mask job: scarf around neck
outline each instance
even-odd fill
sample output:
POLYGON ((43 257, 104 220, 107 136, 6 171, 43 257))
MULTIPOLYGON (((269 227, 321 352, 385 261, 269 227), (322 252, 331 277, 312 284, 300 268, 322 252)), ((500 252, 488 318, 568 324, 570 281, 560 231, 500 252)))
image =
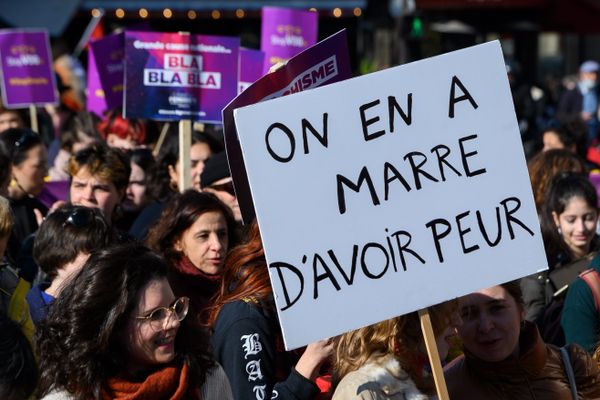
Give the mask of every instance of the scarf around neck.
POLYGON ((183 363, 183 366, 172 363, 151 373, 142 381, 131 381, 121 377, 109 379, 102 393, 102 398, 106 400, 110 399, 125 400, 159 399, 180 400, 187 399, 200 400, 200 390, 194 386, 191 380, 189 367, 187 363, 183 363))

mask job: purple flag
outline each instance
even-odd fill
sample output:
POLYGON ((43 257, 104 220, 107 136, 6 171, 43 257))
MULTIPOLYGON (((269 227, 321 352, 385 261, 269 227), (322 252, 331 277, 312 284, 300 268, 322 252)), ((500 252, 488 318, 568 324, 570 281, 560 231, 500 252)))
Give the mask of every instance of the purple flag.
POLYGON ((284 62, 309 47, 315 44, 317 40, 318 20, 318 15, 316 12, 273 7, 262 7, 262 14, 261 41, 261 49, 265 54, 265 60, 263 69, 263 73, 267 73, 271 66, 279 62, 284 62))
POLYGON ((123 102, 124 60, 124 33, 107 36, 108 37, 95 41, 90 44, 96 63, 98 73, 105 97, 106 106, 110 109, 122 106, 123 102))
POLYGON ((251 222, 255 214, 250 190, 242 153, 233 117, 233 110, 248 105, 272 98, 279 97, 344 80, 352 77, 347 41, 346 31, 342 30, 311 47, 289 60, 285 66, 264 76, 249 87, 239 95, 223 109, 223 127, 228 160, 236 194, 244 223, 251 222))
POLYGON ((87 89, 86 109, 89 111, 94 113, 99 116, 102 116, 107 107, 104 90, 103 90, 98 72, 94 55, 92 51, 88 51, 87 89))
POLYGON ((241 48, 239 56, 240 60, 240 75, 238 83, 238 93, 240 93, 257 80, 264 75, 262 73, 265 56, 263 51, 241 48))
POLYGON ((50 55, 48 35, 45 30, 0 30, 0 62, 2 81, 2 95, 4 106, 11 108, 25 107, 32 104, 39 105, 57 102, 55 77, 52 68, 52 63, 50 55))
POLYGON ((187 35, 175 33, 137 32, 125 32, 125 86, 124 113, 126 117, 143 117, 158 120, 172 120, 189 119, 206 122, 221 123, 221 109, 237 95, 239 38, 218 36, 196 35, 187 35))

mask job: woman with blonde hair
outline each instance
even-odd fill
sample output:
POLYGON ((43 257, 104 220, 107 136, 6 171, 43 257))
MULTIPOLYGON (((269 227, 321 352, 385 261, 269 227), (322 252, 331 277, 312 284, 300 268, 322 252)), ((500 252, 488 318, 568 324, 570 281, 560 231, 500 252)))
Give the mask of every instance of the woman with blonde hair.
MULTIPOLYGON (((344 399, 390 399, 425 400, 435 393, 435 388, 432 378, 428 372, 428 359, 423 340, 418 313, 414 312, 403 316, 394 318, 341 335, 336 342, 334 361, 333 384, 335 388, 333 400, 344 399)), ((457 301, 451 301, 429 308, 438 351, 442 360, 446 359, 450 347, 449 339, 455 335, 455 328, 460 322, 457 312, 457 301)))

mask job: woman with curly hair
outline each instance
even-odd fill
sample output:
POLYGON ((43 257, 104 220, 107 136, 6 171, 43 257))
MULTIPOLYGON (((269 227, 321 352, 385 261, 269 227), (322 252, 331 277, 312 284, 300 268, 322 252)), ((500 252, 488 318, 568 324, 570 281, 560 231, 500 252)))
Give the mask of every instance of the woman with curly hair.
POLYGON ((192 190, 188 190, 171 199, 163 211, 161 217, 149 233, 147 240, 148 246, 166 259, 170 264, 168 278, 175 295, 190 297, 193 314, 205 322, 207 316, 205 311, 209 305, 209 301, 217 292, 221 284, 222 272, 227 252, 236 242, 236 225, 229 208, 213 195, 192 190))
POLYGON ((164 260, 139 244, 130 244, 106 249, 93 254, 79 274, 64 288, 45 321, 40 325, 36 339, 41 374, 37 394, 44 399, 232 399, 231 390, 222 369, 215 362, 209 352, 208 334, 194 325, 192 320, 186 319, 189 300, 184 297, 176 298, 167 281, 167 266, 164 260))
POLYGON ((284 350, 282 334, 280 330, 264 252, 257 223, 253 223, 249 229, 247 241, 232 250, 226 262, 222 284, 208 322, 214 327, 213 344, 216 358, 222 365, 231 383, 235 400, 277 399, 282 400, 288 399, 303 400, 313 399, 320 391, 314 382, 322 363, 329 357, 333 348, 329 339, 309 344, 299 358, 284 350))
MULTIPOLYGON (((336 341, 334 363, 333 385, 336 388, 332 399, 392 399, 425 400, 436 393, 432 376, 427 373, 428 359, 421 331, 418 313, 414 312, 340 335, 336 341)), ((451 301, 429 308, 439 354, 442 360, 446 359, 450 346, 449 340, 455 335, 455 328, 461 323, 457 313, 458 307, 457 301, 451 301)))

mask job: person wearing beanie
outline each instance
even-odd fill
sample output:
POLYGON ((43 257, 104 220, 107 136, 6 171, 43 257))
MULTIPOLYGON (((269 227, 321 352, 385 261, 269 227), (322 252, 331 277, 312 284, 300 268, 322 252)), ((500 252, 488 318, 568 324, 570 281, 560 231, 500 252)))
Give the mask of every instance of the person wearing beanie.
POLYGON ((241 222, 241 212, 235 192, 226 154, 224 151, 209 158, 206 162, 200 179, 203 191, 214 194, 217 197, 230 208, 237 222, 241 222))

